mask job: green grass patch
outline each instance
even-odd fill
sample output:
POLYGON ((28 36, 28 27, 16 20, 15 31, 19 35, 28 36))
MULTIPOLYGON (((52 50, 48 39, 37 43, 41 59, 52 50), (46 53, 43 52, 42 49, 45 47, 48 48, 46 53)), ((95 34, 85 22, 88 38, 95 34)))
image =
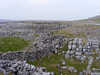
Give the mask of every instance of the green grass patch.
POLYGON ((22 38, 14 37, 4 37, 0 38, 0 52, 4 52, 13 51, 17 51, 22 49, 28 45, 28 41, 26 41, 22 38))
POLYGON ((100 69, 100 61, 94 61, 92 65, 91 69, 94 68, 100 69))
POLYGON ((34 33, 35 38, 36 37, 37 37, 41 36, 37 33, 34 33))
POLYGON ((94 68, 100 69, 100 60, 96 61, 98 60, 95 59, 91 67, 91 69, 94 68))
POLYGON ((68 44, 66 43, 64 43, 63 47, 58 50, 61 51, 67 51, 68 49, 68 44))
MULTIPOLYGON (((48 57, 43 57, 40 61, 41 64, 39 65, 47 68, 47 71, 51 72, 55 72, 55 75, 58 75, 57 67, 57 63, 58 65, 60 63, 60 59, 64 58, 61 56, 59 56, 52 54, 48 57)), ((37 61, 34 61, 33 63, 31 62, 27 62, 30 64, 35 64, 33 65, 37 66, 39 61, 35 60, 37 61)))
POLYGON ((88 64, 88 62, 86 61, 83 63, 80 62, 80 61, 73 59, 74 60, 66 59, 67 65, 72 66, 78 70, 78 72, 80 72, 84 70, 84 68, 85 70, 88 64))

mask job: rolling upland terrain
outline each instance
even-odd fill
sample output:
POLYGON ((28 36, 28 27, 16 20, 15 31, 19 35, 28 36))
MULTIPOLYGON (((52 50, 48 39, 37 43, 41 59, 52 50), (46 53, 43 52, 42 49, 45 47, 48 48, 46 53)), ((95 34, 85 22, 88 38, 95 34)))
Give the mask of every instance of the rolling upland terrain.
POLYGON ((98 73, 98 75, 100 74, 100 16, 95 16, 97 17, 94 17, 82 20, 68 21, 14 21, 4 20, 0 20, 0 71, 0 75, 46 75, 95 75, 95 73, 98 73))

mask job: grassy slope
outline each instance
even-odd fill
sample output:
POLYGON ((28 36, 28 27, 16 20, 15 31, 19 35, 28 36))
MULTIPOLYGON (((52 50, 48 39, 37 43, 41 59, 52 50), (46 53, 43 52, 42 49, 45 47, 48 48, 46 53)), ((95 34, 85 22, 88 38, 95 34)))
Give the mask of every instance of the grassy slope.
POLYGON ((60 30, 53 33, 56 34, 63 34, 67 37, 71 37, 69 38, 76 37, 86 37, 84 33, 82 32, 75 34, 71 31, 71 28, 70 30, 64 29, 62 30, 60 30))
MULTIPOLYGON (((54 54, 56 55, 52 54, 49 56, 49 60, 48 57, 45 57, 40 60, 41 64, 39 65, 46 67, 47 69, 48 70, 46 71, 55 72, 55 75, 59 75, 58 74, 57 64, 61 64, 61 60, 65 59, 65 60, 67 64, 66 66, 69 66, 67 67, 71 66, 75 67, 78 71, 79 72, 85 69, 87 65, 87 62, 86 62, 83 64, 79 63, 81 62, 77 60, 72 59, 74 60, 66 59, 61 55, 58 55, 54 54)), ((73 73, 72 71, 72 73, 67 70, 61 70, 62 74, 64 75, 68 74, 69 75, 74 75, 72 74, 77 75, 77 73, 73 73)), ((38 61, 37 60, 35 61, 33 63, 31 62, 28 63, 33 64, 37 66, 38 65, 38 61)))
POLYGON ((99 32, 96 32, 96 34, 91 31, 93 31, 99 29, 100 29, 100 26, 98 25, 74 25, 74 23, 72 27, 67 27, 69 28, 64 29, 54 32, 54 34, 63 34, 67 37, 73 37, 86 38, 88 36, 97 36, 98 33, 99 35, 99 32), (89 34, 88 35, 88 33, 89 33, 89 34))
POLYGON ((3 37, 5 38, 0 38, 0 52, 4 52, 13 51, 17 51, 21 49, 22 49, 28 45, 28 41, 23 40, 25 39, 14 37, 3 37))
MULTIPOLYGON (((73 59, 74 60, 66 59, 65 59, 63 55, 52 54, 47 57, 43 57, 43 58, 39 60, 35 60, 34 62, 28 62, 29 64, 33 64, 37 66, 40 61, 40 66, 43 66, 47 68, 47 71, 51 72, 55 72, 55 75, 59 75, 58 74, 57 64, 60 64, 61 66, 61 60, 65 60, 67 64, 65 65, 68 67, 72 66, 76 68, 78 71, 79 72, 86 68, 87 64, 87 62, 86 62, 83 64, 80 63, 80 61, 73 59)), ((61 70, 62 74, 64 75, 68 74, 66 75, 74 75, 72 74, 77 75, 79 75, 77 73, 73 73, 72 71, 72 73, 67 70, 61 70)), ((66 51, 67 49, 67 44, 64 44, 63 48, 59 49, 60 53, 62 51, 66 51)))
POLYGON ((91 67, 91 69, 94 68, 100 69, 100 60, 97 61, 96 58, 97 57, 100 55, 96 53, 96 50, 93 51, 97 54, 93 55, 94 59, 94 61, 91 67))

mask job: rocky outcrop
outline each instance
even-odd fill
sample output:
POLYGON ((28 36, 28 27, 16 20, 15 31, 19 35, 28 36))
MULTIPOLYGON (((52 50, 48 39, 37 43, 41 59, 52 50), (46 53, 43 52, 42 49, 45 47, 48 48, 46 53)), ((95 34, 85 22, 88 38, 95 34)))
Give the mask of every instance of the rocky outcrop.
POLYGON ((8 73, 11 73, 13 75, 54 75, 49 72, 44 72, 42 69, 42 67, 36 67, 33 65, 27 64, 26 61, 21 61, 13 60, 15 61, 5 60, 0 60, 0 73, 3 73, 4 75, 8 75, 8 73))

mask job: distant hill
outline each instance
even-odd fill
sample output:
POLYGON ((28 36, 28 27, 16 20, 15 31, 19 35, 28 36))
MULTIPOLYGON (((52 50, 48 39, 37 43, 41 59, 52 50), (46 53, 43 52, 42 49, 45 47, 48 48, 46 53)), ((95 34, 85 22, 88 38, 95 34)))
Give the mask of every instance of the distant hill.
POLYGON ((99 15, 97 16, 96 16, 85 19, 80 20, 72 21, 74 24, 81 25, 87 24, 96 25, 100 25, 100 15, 99 15))
POLYGON ((0 19, 0 23, 4 22, 8 22, 12 20, 2 19, 0 19))
POLYGON ((93 17, 89 18, 91 19, 100 19, 100 15, 97 16, 93 17))
POLYGON ((100 23, 100 15, 87 19, 93 21, 97 23, 100 23))

